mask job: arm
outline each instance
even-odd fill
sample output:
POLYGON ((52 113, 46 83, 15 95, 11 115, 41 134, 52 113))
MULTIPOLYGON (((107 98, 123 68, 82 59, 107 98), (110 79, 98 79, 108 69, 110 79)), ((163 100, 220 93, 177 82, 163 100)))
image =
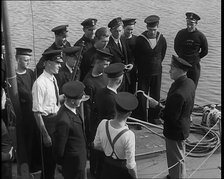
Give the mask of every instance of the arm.
POLYGON ((180 31, 179 31, 176 36, 174 40, 174 49, 177 55, 179 56, 181 49, 181 41, 180 37, 181 37, 180 31))
MULTIPOLYGON (((55 141, 54 146, 54 151, 56 156, 56 160, 59 165, 62 165, 62 161, 64 154, 65 148, 68 138, 69 131, 69 127, 67 123, 63 121, 61 121, 57 123, 55 132, 54 136, 55 140, 53 141, 55 141)), ((58 120, 60 120, 59 118, 58 120)))
POLYGON ((47 147, 52 145, 52 141, 51 138, 48 133, 46 129, 45 125, 43 121, 43 119, 40 112, 34 112, 34 116, 36 120, 36 122, 43 138, 43 141, 44 143, 47 147))
POLYGON ((167 48, 167 43, 165 38, 163 36, 164 41, 163 44, 164 42, 163 46, 161 56, 162 54, 162 62, 164 60, 167 48))
POLYGON ((129 134, 125 136, 127 136, 127 141, 125 143, 125 154, 127 159, 127 163, 126 165, 128 169, 129 174, 135 179, 137 178, 137 167, 135 159, 135 136, 133 132, 132 131, 128 131, 129 134))
POLYGON ((201 42, 202 40, 201 46, 201 50, 199 54, 200 58, 201 58, 205 57, 208 53, 208 45, 207 40, 204 34, 202 34, 201 37, 201 42))

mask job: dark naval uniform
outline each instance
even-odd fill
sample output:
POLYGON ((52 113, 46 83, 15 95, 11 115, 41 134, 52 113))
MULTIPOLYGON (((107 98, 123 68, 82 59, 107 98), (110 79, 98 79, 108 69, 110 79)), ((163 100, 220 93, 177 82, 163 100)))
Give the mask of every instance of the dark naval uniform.
MULTIPOLYGON (((59 109, 56 117, 57 121, 54 136, 54 140, 53 149, 57 163, 62 166, 62 174, 65 179, 85 179, 85 170, 87 158, 86 146, 86 142, 84 122, 79 112, 76 107, 74 108, 69 107, 66 103, 59 109), (76 109, 76 111, 72 110, 76 109)), ((78 99, 82 100, 84 95, 84 86, 82 82, 76 81, 71 81, 66 83, 63 87, 63 92, 67 98, 72 99, 78 99)))
POLYGON ((83 35, 74 45, 75 46, 81 46, 83 41, 84 43, 84 45, 82 53, 83 54, 89 49, 92 47, 93 47, 94 41, 95 40, 91 39, 88 38, 83 35))
MULTIPOLYGON (((150 90, 150 96, 155 99, 159 101, 160 99, 161 80, 162 72, 162 62, 165 56, 166 51, 167 47, 166 39, 164 37, 160 32, 157 32, 156 37, 156 45, 153 49, 147 37, 147 30, 140 35, 138 36, 136 41, 135 56, 135 62, 137 67, 138 73, 138 90, 143 90, 147 95, 150 90)), ((158 118, 154 110, 154 109, 149 108, 148 113, 148 119, 147 117, 146 104, 146 100, 144 96, 143 95, 139 96, 139 105, 137 109, 137 117, 144 120, 149 120, 149 122, 155 123, 154 119, 158 118)), ((147 24, 159 22, 159 18, 157 15, 157 19, 152 18, 155 16, 150 16, 145 19, 145 21, 147 24)))
MULTIPOLYGON (((196 28, 196 30, 192 32, 188 32, 187 28, 179 31, 176 36, 174 42, 174 49, 178 56, 184 59, 192 65, 192 66, 187 73, 187 76, 192 79, 195 83, 196 87, 197 86, 200 75, 201 68, 200 65, 200 60, 208 54, 208 45, 207 40, 204 34, 198 30, 196 28)), ((194 21, 197 21, 201 18, 193 13, 186 13, 187 19, 190 19, 194 21)))
MULTIPOLYGON (((35 120, 34 114, 32 110, 32 101, 33 103, 32 94, 32 88, 35 78, 34 72, 30 69, 26 69, 26 72, 21 74, 19 73, 16 74, 17 79, 18 91, 19 99, 21 110, 22 116, 22 120, 20 124, 21 125, 24 141, 25 148, 27 156, 27 164, 28 162, 30 172, 35 172, 41 169, 41 164, 40 141, 40 135, 39 130, 37 124, 35 120)), ((32 49, 19 48, 16 48, 16 55, 26 55, 31 56, 32 49)))
MULTIPOLYGON (((133 93, 133 95, 136 91, 137 75, 137 68, 135 62, 134 53, 136 42, 137 36, 133 34, 131 34, 131 37, 127 38, 127 37, 125 38, 129 48, 130 52, 131 59, 133 59, 133 65, 134 65, 132 70, 130 72, 130 81, 129 92, 133 93)), ((124 28, 128 26, 134 26, 136 23, 136 19, 131 18, 127 18, 127 19, 122 20, 124 24, 124 28)))
MULTIPOLYGON (((190 117, 193 107, 194 103, 195 89, 195 85, 193 81, 184 74, 176 79, 172 84, 167 95, 165 107, 162 112, 162 116, 161 117, 164 121, 164 126, 163 133, 166 138, 166 145, 167 159, 168 167, 172 166, 178 162, 178 165, 169 169, 169 176, 172 178, 186 178, 186 170, 184 162, 185 155, 185 151, 184 140, 189 136, 190 128, 190 117)), ((188 69, 192 66, 184 60, 178 57, 173 56, 173 60, 171 65, 176 68, 183 69, 188 69)))
MULTIPOLYGON (((48 51, 55 50, 60 50, 64 48, 71 47, 71 44, 66 40, 67 41, 63 42, 63 45, 59 47, 60 46, 57 46, 55 42, 49 47, 44 51, 44 53, 48 51)), ((38 78, 43 71, 44 69, 44 63, 45 61, 44 56, 42 56, 37 64, 35 70, 36 75, 37 73, 37 76, 38 78)), ((58 26, 52 29, 52 31, 56 34, 61 33, 65 31, 67 32, 67 26, 69 25, 61 25, 63 26, 58 26)))
MULTIPOLYGON (((57 80, 57 82, 59 90, 59 94, 62 94, 62 86, 67 82, 72 80, 73 76, 74 67, 70 69, 69 68, 65 59, 64 60, 65 63, 63 63, 61 68, 59 70, 58 74, 56 74, 54 75, 57 80)), ((74 56, 79 52, 79 48, 71 47, 67 47, 69 48, 64 48, 63 51, 64 55, 69 57, 70 58, 75 58, 72 60, 77 60, 77 57, 74 56)), ((78 67, 77 70, 76 74, 74 78, 74 80, 79 80, 80 75, 80 71, 78 67)))
POLYGON ((83 81, 86 75, 91 69, 93 67, 94 57, 95 53, 96 55, 97 49, 93 46, 87 50, 83 55, 83 58, 81 62, 80 67, 81 72, 80 81, 83 81))

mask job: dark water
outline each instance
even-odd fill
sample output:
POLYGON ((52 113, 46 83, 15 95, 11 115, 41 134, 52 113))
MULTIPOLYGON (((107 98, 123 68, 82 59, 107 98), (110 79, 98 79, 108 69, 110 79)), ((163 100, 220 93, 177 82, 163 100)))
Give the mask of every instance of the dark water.
POLYGON ((119 16, 123 18, 137 18, 136 28, 134 32, 137 36, 147 29, 143 20, 148 16, 154 14, 159 15, 161 19, 159 29, 164 35, 167 40, 168 48, 163 64, 162 91, 162 96, 164 99, 172 81, 169 78, 169 64, 171 59, 171 55, 174 54, 173 43, 176 33, 181 29, 186 27, 185 14, 188 10, 194 12, 200 15, 201 19, 198 25, 198 29, 202 31, 206 36, 209 44, 209 52, 207 56, 201 60, 201 76, 196 93, 196 104, 203 105, 210 103, 221 103, 221 0, 130 0, 112 0, 110 1, 8 1, 9 19, 12 43, 13 48, 21 46, 29 47, 34 49, 34 57, 29 68, 34 68, 44 50, 51 45, 54 40, 54 35, 50 30, 57 25, 69 24, 69 35, 68 40, 73 45, 83 34, 81 23, 85 18, 93 17, 98 19, 98 27, 107 26, 108 22, 112 19, 119 16))

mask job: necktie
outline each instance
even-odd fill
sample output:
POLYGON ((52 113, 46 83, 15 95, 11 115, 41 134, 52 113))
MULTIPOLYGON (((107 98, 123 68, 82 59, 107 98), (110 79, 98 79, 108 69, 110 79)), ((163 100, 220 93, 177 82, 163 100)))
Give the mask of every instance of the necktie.
POLYGON ((119 49, 122 53, 122 48, 119 40, 117 44, 119 49))
POLYGON ((57 101, 56 100, 57 107, 59 104, 59 94, 56 84, 55 79, 53 79, 54 86, 55 90, 55 93, 57 101))

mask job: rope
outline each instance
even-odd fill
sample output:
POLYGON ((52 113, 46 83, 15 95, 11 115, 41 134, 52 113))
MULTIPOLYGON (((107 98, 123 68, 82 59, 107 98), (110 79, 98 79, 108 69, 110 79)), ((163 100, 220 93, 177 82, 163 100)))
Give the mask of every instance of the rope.
MULTIPOLYGON (((202 138, 189 152, 185 155, 185 158, 197 147, 200 143, 208 134, 217 124, 219 121, 217 121, 215 125, 211 128, 210 129, 202 138)), ((153 178, 155 178, 159 176, 170 169, 174 167, 178 164, 184 160, 184 158, 179 161, 175 163, 175 164, 168 168, 164 170, 158 174, 152 177, 153 178)))
POLYGON ((193 171, 192 174, 187 178, 191 178, 194 174, 195 172, 196 174, 196 170, 197 172, 201 167, 211 156, 219 147, 220 146, 221 146, 220 142, 213 151, 214 152, 211 152, 209 156, 196 168, 194 172, 193 171))

